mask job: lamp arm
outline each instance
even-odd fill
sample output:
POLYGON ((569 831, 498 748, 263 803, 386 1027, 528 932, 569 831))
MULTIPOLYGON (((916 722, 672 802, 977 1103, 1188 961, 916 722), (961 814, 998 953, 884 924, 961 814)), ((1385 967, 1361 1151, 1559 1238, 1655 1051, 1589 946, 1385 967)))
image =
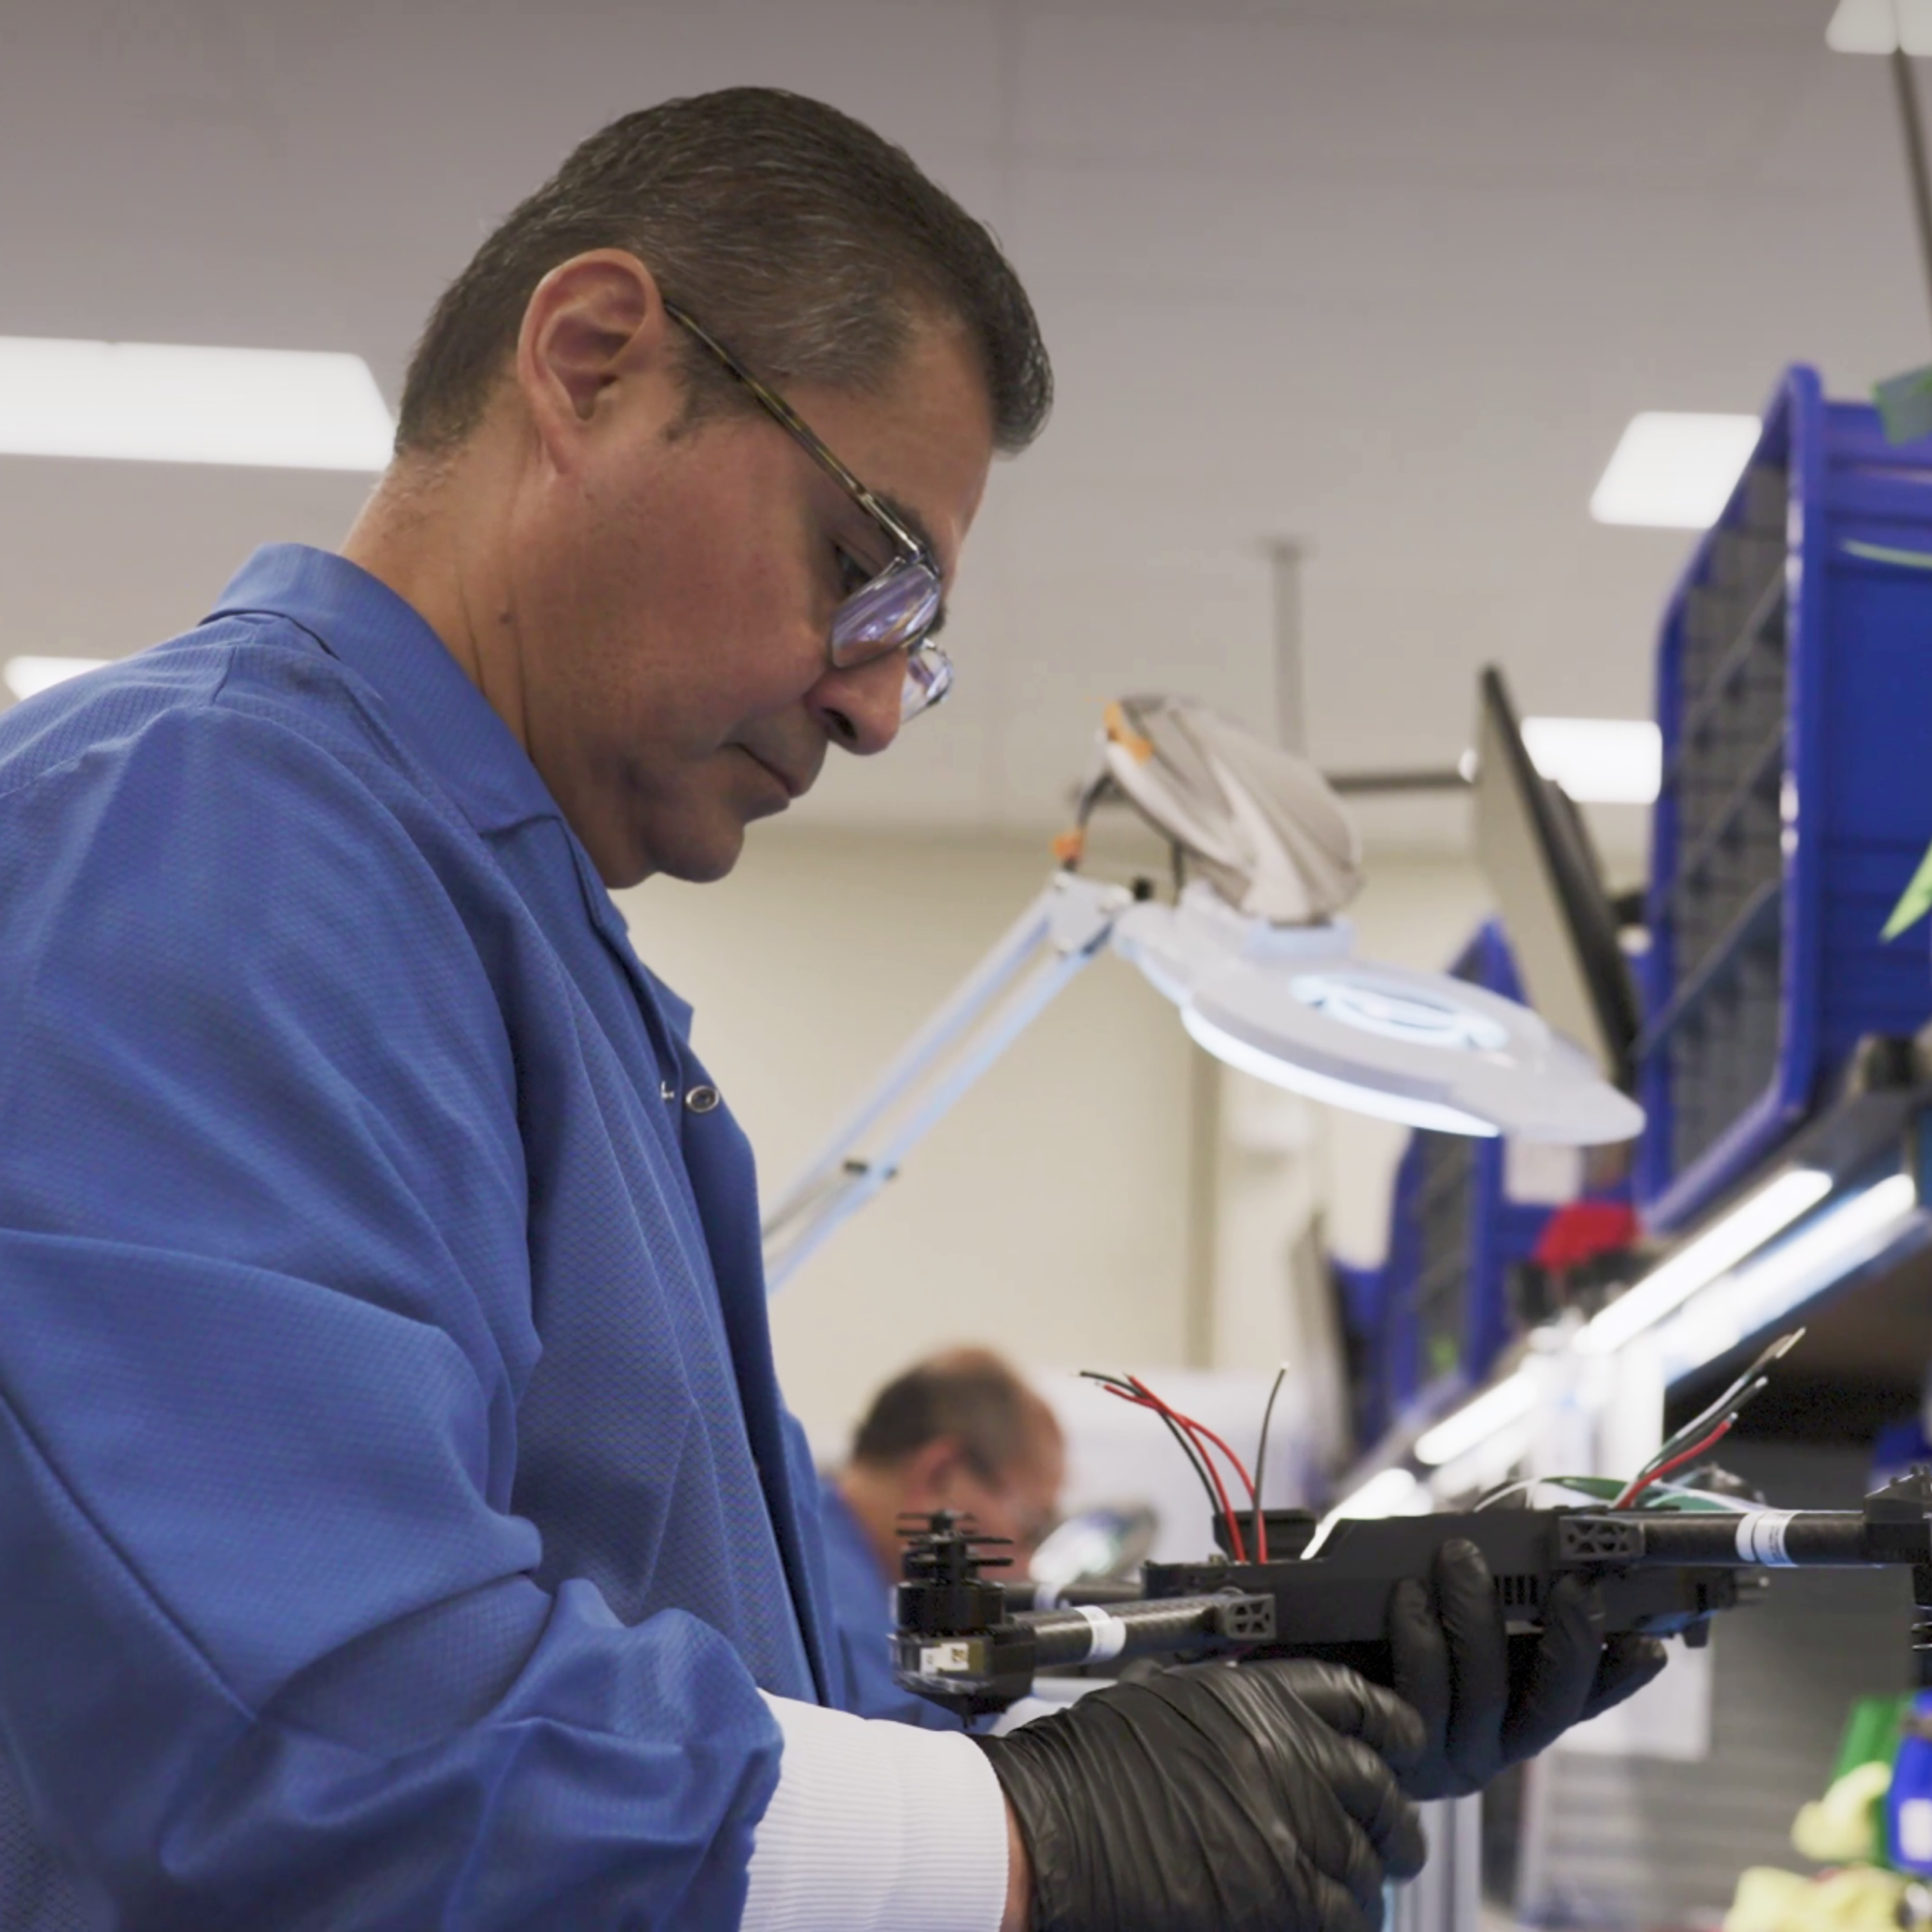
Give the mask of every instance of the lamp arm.
POLYGON ((1103 950, 1132 895, 1121 888, 1059 872, 890 1064, 764 1220, 766 1286, 775 1290, 843 1222, 881 1191, 908 1155, 1069 982, 1103 950), (874 1156, 862 1159, 856 1150, 880 1122, 900 1115, 874 1156))

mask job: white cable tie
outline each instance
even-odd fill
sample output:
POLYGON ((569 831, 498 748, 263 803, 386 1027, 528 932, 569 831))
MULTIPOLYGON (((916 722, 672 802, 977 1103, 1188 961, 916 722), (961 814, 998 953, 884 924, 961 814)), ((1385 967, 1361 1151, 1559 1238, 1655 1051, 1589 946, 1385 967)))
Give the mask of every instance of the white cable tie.
POLYGON ((1069 1606, 1088 1623, 1093 1630, 1091 1644, 1084 1663, 1103 1663, 1117 1658, 1124 1648, 1128 1630, 1124 1621, 1098 1605, 1084 1604, 1069 1606))
POLYGON ((1746 1562, 1768 1567, 1795 1567, 1796 1559, 1786 1553, 1786 1529, 1797 1512, 1786 1510, 1755 1510, 1738 1516, 1735 1543, 1739 1557, 1746 1562))

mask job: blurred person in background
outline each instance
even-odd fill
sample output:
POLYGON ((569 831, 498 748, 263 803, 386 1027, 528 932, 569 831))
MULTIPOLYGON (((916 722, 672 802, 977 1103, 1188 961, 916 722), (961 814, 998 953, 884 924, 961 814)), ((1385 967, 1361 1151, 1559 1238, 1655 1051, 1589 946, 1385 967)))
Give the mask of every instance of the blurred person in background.
POLYGON ((1010 1577, 1024 1576, 1034 1551, 1056 1520, 1066 1460, 1062 1432, 1051 1408, 1002 1357, 984 1348, 956 1348, 916 1363, 880 1389, 855 1433, 847 1466, 823 1479, 822 1504, 835 1621, 846 1668, 850 1706, 861 1714, 956 1730, 959 1721, 934 1703, 902 1690, 892 1679, 888 1645, 894 1619, 892 1590, 901 1574, 902 1518, 950 1509, 971 1519, 981 1534, 1012 1546, 992 1553, 1010 1558, 1010 1577))

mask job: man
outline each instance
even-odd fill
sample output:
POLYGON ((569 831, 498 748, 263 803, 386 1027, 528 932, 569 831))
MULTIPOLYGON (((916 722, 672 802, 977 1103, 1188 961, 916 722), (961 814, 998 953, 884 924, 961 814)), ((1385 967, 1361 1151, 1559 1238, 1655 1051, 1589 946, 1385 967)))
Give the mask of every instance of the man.
POLYGON ((952 1509, 970 1518, 982 1535, 1004 1541, 1014 1575, 1024 1575, 1034 1551, 1056 1517, 1065 1463, 1063 1435, 1052 1409, 1000 1356, 982 1348, 958 1348, 930 1357, 900 1375, 880 1391, 856 1432, 848 1465, 822 1481, 821 1501, 832 1604, 844 1668, 849 1707, 866 1717, 896 1718, 937 1729, 958 1729, 958 1720, 928 1700, 906 1694, 893 1682, 890 1662, 892 1587, 900 1575, 903 1519, 952 1509))
POLYGON ((814 1480, 772 1375, 748 1150, 688 1042, 688 1011, 639 964, 605 888, 728 871, 748 825, 808 790, 829 747, 876 754, 950 677, 933 638, 994 449, 1023 446, 1044 418, 1047 365, 1024 293, 988 237, 893 148, 831 110, 770 91, 735 90, 631 115, 591 139, 488 239, 434 312, 408 373, 394 462, 338 555, 279 546, 251 559, 196 631, 20 707, 0 724, 0 1084, 8 1132, 0 1177, 0 1922, 6 1925, 478 1932, 510 1928, 833 1928, 1367 1924, 1420 1843, 1391 1763, 1420 1791, 1480 1777, 1610 1690, 1584 1600, 1560 1606, 1546 1664, 1513 1692, 1487 1580, 1451 1565, 1409 1619, 1400 1700, 1345 1676, 1269 1664, 1113 1690, 998 1745, 849 1716, 829 1630, 814 1480))

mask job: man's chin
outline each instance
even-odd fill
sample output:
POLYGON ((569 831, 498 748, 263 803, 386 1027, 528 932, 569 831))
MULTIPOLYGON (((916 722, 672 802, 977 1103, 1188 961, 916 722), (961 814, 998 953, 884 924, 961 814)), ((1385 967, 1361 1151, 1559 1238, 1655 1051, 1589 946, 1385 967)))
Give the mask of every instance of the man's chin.
POLYGON ((734 838, 727 840, 706 841, 672 854, 657 869, 663 874, 691 884, 709 884, 723 879, 734 868, 743 850, 744 834, 741 828, 734 838))
POLYGON ((682 811, 658 814, 639 828, 648 856, 650 874, 668 876, 693 884, 712 883, 727 876, 742 856, 748 825, 754 821, 780 815, 792 802, 773 784, 736 788, 725 796, 688 800, 682 811))
MULTIPOLYGON (((655 872, 692 884, 713 883, 726 877, 736 866, 744 850, 747 822, 722 814, 719 820, 699 827, 690 827, 684 837, 667 842, 668 849, 659 852, 655 872)), ((770 813, 759 812, 753 816, 769 816, 770 813)))

